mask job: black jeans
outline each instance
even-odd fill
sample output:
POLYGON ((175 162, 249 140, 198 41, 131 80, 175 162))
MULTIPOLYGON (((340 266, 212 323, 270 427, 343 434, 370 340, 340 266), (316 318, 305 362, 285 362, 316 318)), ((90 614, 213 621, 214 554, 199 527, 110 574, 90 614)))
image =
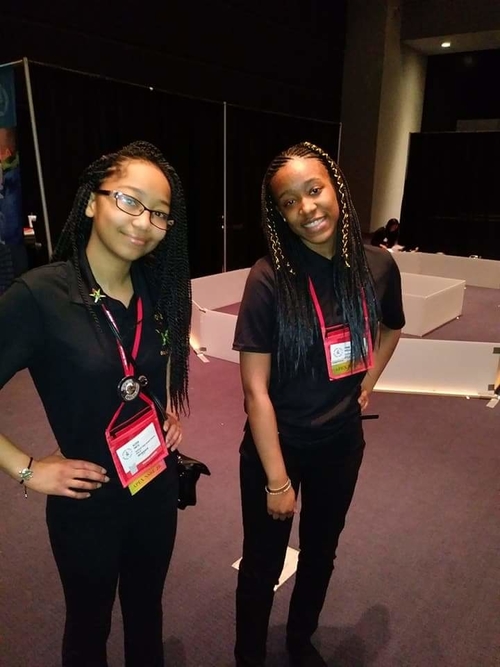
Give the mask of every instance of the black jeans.
MULTIPOLYGON (((299 529, 300 550, 295 582, 290 604, 286 635, 295 645, 307 642, 317 628, 332 572, 338 542, 353 495, 364 450, 364 439, 360 420, 356 420, 328 442, 303 448, 292 447, 282 440, 281 444, 287 470, 296 493, 301 489, 301 507, 299 529)), ((274 587, 278 582, 283 566, 293 520, 273 520, 267 512, 266 477, 251 436, 248 432, 241 443, 240 476, 244 535, 242 560, 240 564, 236 597, 236 635, 235 656, 238 667, 261 667, 265 661, 268 626, 274 595, 274 587)))
POLYGON ((118 589, 123 617, 126 667, 163 667, 162 618, 162 593, 175 539, 177 520, 177 495, 178 481, 175 465, 171 463, 165 471, 134 496, 117 482, 112 481, 84 501, 50 496, 47 503, 47 521, 51 545, 63 586, 66 605, 66 617, 62 653, 62 667, 107 667, 106 645, 110 630, 113 604, 118 589))

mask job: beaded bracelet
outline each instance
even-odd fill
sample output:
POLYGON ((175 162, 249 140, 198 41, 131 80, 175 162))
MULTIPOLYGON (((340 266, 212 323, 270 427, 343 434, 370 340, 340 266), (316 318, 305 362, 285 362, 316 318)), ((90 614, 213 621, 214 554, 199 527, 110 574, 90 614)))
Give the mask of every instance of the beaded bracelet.
POLYGON ((265 488, 265 492, 269 495, 280 495, 285 493, 291 488, 292 484, 290 478, 288 478, 286 483, 281 487, 277 489, 270 489, 266 484, 265 488))
POLYGON ((28 497, 27 490, 24 482, 30 480, 33 475, 33 471, 31 469, 32 464, 34 459, 31 456, 29 461, 28 466, 18 472, 21 478, 19 483, 24 486, 24 495, 26 499, 28 497))

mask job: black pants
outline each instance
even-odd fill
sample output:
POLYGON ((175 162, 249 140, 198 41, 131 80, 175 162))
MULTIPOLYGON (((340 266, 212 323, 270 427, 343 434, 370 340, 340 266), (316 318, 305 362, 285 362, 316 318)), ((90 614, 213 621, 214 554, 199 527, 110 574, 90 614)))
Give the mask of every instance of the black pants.
MULTIPOLYGON (((364 440, 360 420, 356 421, 330 441, 317 446, 298 448, 281 443, 287 471, 296 493, 301 489, 301 507, 299 529, 300 550, 295 582, 290 604, 286 635, 295 645, 307 642, 317 628, 332 572, 338 542, 353 495, 364 451, 364 440)), ((235 654, 238 667, 261 667, 265 661, 268 626, 274 595, 274 587, 278 582, 283 567, 293 520, 274 520, 267 512, 266 477, 251 436, 247 433, 241 445, 240 472, 244 538, 242 559, 239 570, 236 597, 236 637, 235 654)))
POLYGON ((112 609, 118 587, 124 625, 125 667, 163 667, 162 618, 162 593, 175 539, 177 520, 177 476, 174 464, 134 496, 114 481, 94 492, 90 499, 76 500, 51 496, 47 503, 47 521, 52 548, 63 586, 66 605, 66 617, 62 653, 62 667, 107 667, 106 645, 110 630, 112 609))

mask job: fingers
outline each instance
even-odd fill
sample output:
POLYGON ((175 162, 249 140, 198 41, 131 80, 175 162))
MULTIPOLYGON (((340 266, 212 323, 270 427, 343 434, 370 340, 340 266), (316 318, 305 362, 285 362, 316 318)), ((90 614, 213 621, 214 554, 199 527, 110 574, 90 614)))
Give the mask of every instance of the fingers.
POLYGON ((87 461, 67 459, 58 454, 54 454, 33 463, 32 468, 34 474, 27 484, 28 488, 50 495, 58 495, 78 499, 84 499, 90 497, 90 492, 97 490, 110 480, 103 467, 87 461))
POLYGON ((109 481, 109 479, 106 475, 106 469, 96 464, 87 461, 70 459, 66 459, 67 463, 80 474, 76 475, 84 478, 104 482, 109 481))
POLYGON ((270 515, 274 520, 278 520, 285 521, 285 520, 293 518, 294 514, 294 512, 288 512, 290 513, 282 514, 274 513, 270 513, 270 515))
POLYGON ((61 495, 76 499, 85 499, 90 498, 91 494, 90 491, 94 491, 102 487, 104 485, 99 482, 91 482, 80 479, 71 479, 66 483, 67 485, 65 489, 63 484, 61 495))
POLYGON ((166 435, 165 440, 168 448, 172 450, 177 449, 182 441, 183 436, 181 430, 169 430, 166 435))
POLYGON ((82 500, 87 499, 91 497, 91 493, 85 493, 77 492, 71 489, 68 489, 66 493, 62 494, 61 495, 78 500, 82 500))
POLYGON ((91 482, 87 480, 79 478, 75 478, 68 481, 68 486, 75 490, 86 490, 88 491, 95 490, 102 487, 104 485, 99 482, 91 482))
POLYGON ((275 520, 279 520, 284 521, 293 518, 296 511, 296 499, 294 490, 291 487, 288 491, 282 494, 274 496, 270 495, 268 496, 267 505, 268 514, 275 520))
POLYGON ((85 460, 67 459, 60 454, 54 454, 33 463, 33 470, 38 466, 47 467, 50 463, 50 469, 58 472, 63 476, 74 478, 78 477, 104 483, 110 480, 103 467, 85 460))
POLYGON ((173 444, 168 444, 167 442, 167 447, 168 447, 170 451, 174 451, 178 450, 182 438, 177 442, 176 442, 173 444))
POLYGON ((182 427, 179 421, 173 415, 169 415, 167 420, 163 423, 163 428, 165 432, 165 440, 167 447, 173 451, 177 449, 182 441, 183 434, 182 433, 182 427))
POLYGON ((100 466, 86 461, 76 460, 67 460, 67 471, 71 477, 64 482, 67 489, 67 496, 79 499, 84 499, 90 497, 89 491, 94 491, 102 487, 103 484, 109 482, 109 478, 106 474, 106 470, 100 466))
POLYGON ((91 484, 81 481, 76 480, 73 482, 71 482, 70 486, 61 495, 79 500, 82 500, 90 498, 92 494, 88 491, 99 489, 102 485, 99 483, 95 484, 91 484))
MULTIPOLYGON (((95 469, 88 469, 80 466, 81 462, 74 462, 76 466, 72 466, 71 473, 72 478, 77 479, 88 480, 94 482, 98 482, 99 486, 109 481, 109 477, 104 473, 106 473, 105 469, 95 465, 95 469)), ((94 484, 92 488, 97 488, 94 484)))
POLYGON ((360 395, 358 399, 358 402, 361 408, 362 413, 365 410, 368 405, 369 401, 369 396, 367 391, 366 390, 362 390, 360 395))

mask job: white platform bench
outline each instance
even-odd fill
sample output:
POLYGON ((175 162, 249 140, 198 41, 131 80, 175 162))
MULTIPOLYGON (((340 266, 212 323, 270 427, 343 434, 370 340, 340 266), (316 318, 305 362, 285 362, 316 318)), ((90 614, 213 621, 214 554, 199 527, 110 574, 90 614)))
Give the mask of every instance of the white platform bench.
POLYGON ((465 284, 465 280, 460 280, 402 272, 403 305, 406 323, 402 333, 418 336, 423 336, 461 315, 463 307, 465 284))

